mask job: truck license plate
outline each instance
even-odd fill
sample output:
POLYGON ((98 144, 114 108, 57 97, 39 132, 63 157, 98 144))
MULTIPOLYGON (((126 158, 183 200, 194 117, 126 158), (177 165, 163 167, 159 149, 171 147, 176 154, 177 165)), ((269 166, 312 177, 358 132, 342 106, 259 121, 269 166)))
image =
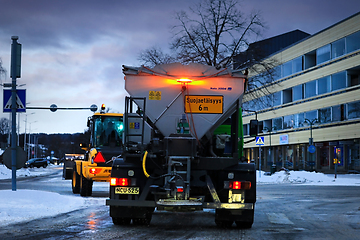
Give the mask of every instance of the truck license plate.
POLYGON ((115 190, 115 194, 139 194, 139 187, 116 187, 115 190))

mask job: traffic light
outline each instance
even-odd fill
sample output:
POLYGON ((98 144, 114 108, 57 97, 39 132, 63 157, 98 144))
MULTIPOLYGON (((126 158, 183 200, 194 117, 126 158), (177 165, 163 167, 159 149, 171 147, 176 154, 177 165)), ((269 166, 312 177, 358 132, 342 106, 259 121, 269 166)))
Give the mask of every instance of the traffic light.
POLYGON ((340 148, 335 148, 335 153, 334 164, 336 164, 341 165, 342 163, 341 164, 342 154, 342 149, 340 148))
POLYGON ((258 132, 258 120, 250 120, 250 136, 255 137, 257 136, 258 132))

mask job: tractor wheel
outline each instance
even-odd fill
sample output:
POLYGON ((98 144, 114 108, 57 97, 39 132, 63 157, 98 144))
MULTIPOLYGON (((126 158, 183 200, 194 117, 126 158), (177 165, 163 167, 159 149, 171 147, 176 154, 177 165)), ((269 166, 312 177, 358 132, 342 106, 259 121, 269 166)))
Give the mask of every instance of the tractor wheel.
POLYGON ((75 164, 73 171, 72 180, 72 190, 74 194, 76 194, 80 192, 80 176, 78 173, 77 175, 76 166, 75 164))
POLYGON ((89 180, 82 175, 80 178, 81 178, 80 185, 80 195, 84 197, 91 196, 92 194, 92 189, 93 181, 91 180, 89 180))

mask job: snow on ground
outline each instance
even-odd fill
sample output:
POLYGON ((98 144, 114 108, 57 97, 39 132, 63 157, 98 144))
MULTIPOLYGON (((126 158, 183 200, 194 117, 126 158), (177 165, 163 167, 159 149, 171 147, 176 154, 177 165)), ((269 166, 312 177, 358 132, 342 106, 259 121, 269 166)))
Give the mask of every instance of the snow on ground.
MULTIPOLYGON (((44 167, 38 168, 22 168, 16 171, 17 178, 19 177, 23 177, 36 176, 45 175, 53 172, 55 170, 53 169, 60 166, 57 165, 50 165, 46 168, 42 168, 44 167)), ((0 165, 0 180, 3 179, 11 179, 12 177, 12 170, 8 169, 5 165, 0 165)))
MULTIPOLYGON (((12 185, 9 181, 9 190, 0 190, 0 227, 10 224, 19 222, 28 221, 40 218, 54 216, 58 214, 64 213, 94 205, 105 205, 105 198, 91 198, 93 197, 83 198, 78 195, 70 196, 61 195, 57 193, 44 191, 17 189, 16 191, 12 191, 12 185)), ((46 168, 41 168, 21 169, 17 170, 17 178, 32 177, 54 173, 54 172, 59 170, 63 166, 50 165, 46 168)), ((12 179, 12 171, 7 168, 3 165, 0 165, 0 181, 3 179, 12 179)))
MULTIPOLYGON (((9 190, 0 190, 0 226, 4 226, 13 223, 32 220, 39 218, 53 216, 58 214, 72 211, 78 209, 84 208, 91 205, 105 205, 105 198, 83 198, 78 195, 70 196, 66 196, 51 192, 28 190, 23 190, 11 191, 11 183, 9 183, 9 190), (56 199, 56 204, 53 204, 54 199, 56 199)), ((360 174, 338 174, 336 180, 333 174, 326 174, 313 172, 299 171, 280 171, 270 176, 261 171, 261 176, 259 171, 257 171, 257 184, 287 184, 310 185, 337 185, 360 186, 360 174)), ((61 166, 51 165, 46 168, 23 169, 17 170, 17 178, 37 176, 52 173, 61 166)), ((0 164, 0 179, 11 179, 13 173, 4 166, 0 164)))
POLYGON ((326 174, 314 172, 300 171, 280 171, 275 173, 271 175, 265 175, 265 172, 261 171, 261 176, 259 171, 257 171, 257 184, 282 184, 286 183, 293 184, 312 185, 333 186, 340 186, 338 185, 347 186, 360 186, 360 174, 337 174, 337 177, 335 179, 335 174, 326 174))

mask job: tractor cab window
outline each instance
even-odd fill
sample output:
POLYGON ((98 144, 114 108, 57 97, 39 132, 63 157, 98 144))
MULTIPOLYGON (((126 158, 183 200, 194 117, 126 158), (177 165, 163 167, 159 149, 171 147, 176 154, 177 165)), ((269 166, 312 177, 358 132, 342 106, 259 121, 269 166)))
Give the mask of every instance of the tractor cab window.
POLYGON ((94 142, 95 147, 108 146, 121 146, 122 142, 123 122, 123 121, 122 117, 117 117, 100 116, 100 117, 95 119, 94 124, 94 142))

